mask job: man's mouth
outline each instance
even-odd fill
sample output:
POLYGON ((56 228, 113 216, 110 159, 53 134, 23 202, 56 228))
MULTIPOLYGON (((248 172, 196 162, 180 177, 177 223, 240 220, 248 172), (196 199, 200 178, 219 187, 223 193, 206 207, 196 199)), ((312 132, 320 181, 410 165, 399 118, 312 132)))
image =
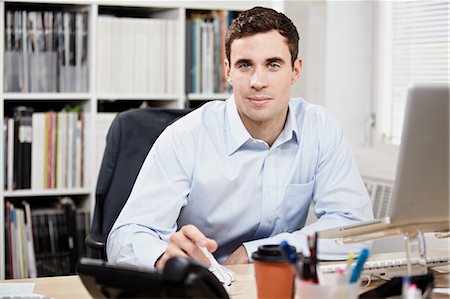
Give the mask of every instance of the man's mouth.
POLYGON ((259 106, 261 106, 265 104, 271 100, 271 98, 270 97, 262 96, 249 96, 248 99, 252 104, 259 106))

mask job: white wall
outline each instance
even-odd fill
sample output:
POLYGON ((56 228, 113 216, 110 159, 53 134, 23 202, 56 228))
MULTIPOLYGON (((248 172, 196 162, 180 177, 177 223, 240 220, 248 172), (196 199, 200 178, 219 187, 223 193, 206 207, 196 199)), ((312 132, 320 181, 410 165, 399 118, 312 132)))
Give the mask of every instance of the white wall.
POLYGON ((326 3, 321 1, 287 1, 285 4, 285 13, 294 23, 298 29, 300 38, 299 43, 299 55, 303 62, 303 72, 301 78, 292 89, 292 97, 302 97, 310 102, 322 105, 325 105, 325 89, 323 85, 326 65, 325 63, 326 45, 325 37, 326 23, 325 19, 326 15, 326 3))
POLYGON ((297 86, 293 87, 293 96, 302 96, 308 101, 326 106, 331 113, 340 120, 344 127, 348 138, 354 147, 365 146, 369 141, 369 136, 367 124, 370 118, 372 101, 373 31, 373 23, 374 3, 367 1, 308 1, 304 2, 286 1, 284 11, 294 22, 299 29, 300 39, 300 54, 303 59, 304 69, 303 76, 297 86))
POLYGON ((325 105, 342 121, 348 137, 354 146, 360 146, 368 143, 367 134, 367 124, 371 113, 372 77, 372 2, 365 1, 351 2, 338 2, 328 1, 326 19, 327 19, 326 34, 327 50, 325 59, 327 63, 325 85, 325 105))

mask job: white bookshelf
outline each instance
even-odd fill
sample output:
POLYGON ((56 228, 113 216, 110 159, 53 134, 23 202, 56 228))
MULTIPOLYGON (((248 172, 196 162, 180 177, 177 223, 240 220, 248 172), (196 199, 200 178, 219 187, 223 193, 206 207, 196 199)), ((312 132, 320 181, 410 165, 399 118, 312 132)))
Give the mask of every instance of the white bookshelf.
MULTIPOLYGON (((133 102, 146 101, 150 106, 181 108, 185 107, 188 100, 199 102, 217 99, 226 99, 230 94, 205 93, 187 93, 185 85, 186 47, 185 33, 186 15, 189 10, 207 11, 212 10, 222 10, 241 11, 257 5, 276 7, 272 1, 121 1, 72 0, 40 1, 7 0, 0 2, 0 35, 1 39, 0 46, 0 112, 2 116, 0 120, 0 127, 3 128, 6 114, 6 107, 22 105, 37 105, 44 104, 50 107, 61 107, 61 103, 80 103, 85 116, 86 123, 89 128, 84 140, 85 154, 85 164, 84 173, 87 177, 85 181, 87 185, 77 188, 34 190, 4 190, 3 183, 5 179, 4 170, 4 143, 3 134, 0 140, 1 155, 0 164, 0 180, 2 184, 0 191, 0 248, 5 248, 5 204, 6 200, 25 198, 37 201, 44 197, 52 197, 75 196, 83 201, 81 205, 90 207, 91 213, 93 213, 95 190, 99 162, 97 152, 103 150, 105 140, 98 140, 97 132, 97 120, 100 120, 98 108, 117 101, 126 102, 133 102), (5 53, 5 31, 6 13, 11 7, 15 10, 44 10, 57 12, 66 10, 87 12, 88 33, 87 38, 87 73, 88 77, 86 90, 82 92, 13 92, 5 90, 4 82, 5 78, 5 66, 3 58, 5 53), (141 18, 150 18, 171 20, 178 31, 177 44, 173 59, 176 63, 176 72, 172 74, 171 82, 165 83, 173 89, 169 92, 113 92, 106 90, 98 90, 98 74, 101 63, 97 51, 102 37, 98 35, 98 25, 99 19, 106 15, 115 13, 120 16, 132 17, 136 13, 141 18)), ((5 279, 5 250, 0 250, 0 279, 5 279)), ((156 79, 150 69, 148 75, 149 82, 156 79)))
POLYGON ((46 92, 38 93, 30 93, 8 92, 3 92, 3 101, 13 101, 36 100, 40 101, 47 100, 69 100, 67 101, 76 100, 90 100, 92 97, 92 95, 88 93, 44 93, 46 92))
POLYGON ((56 189, 34 190, 29 190, 27 189, 11 191, 4 191, 4 196, 8 198, 29 197, 33 197, 54 196, 58 196, 81 195, 89 195, 92 191, 88 188, 72 188, 70 189, 56 189))
MULTIPOLYGON (((5 179, 3 170, 4 168, 4 142, 3 138, 4 100, 4 95, 3 93, 4 89, 3 84, 4 80, 3 75, 4 69, 3 62, 4 44, 3 39, 0 43, 0 55, 2 56, 0 59, 0 103, 1 101, 0 110, 0 114, 1 116, 0 123, 2 130, 2 137, 0 140, 0 152, 2 153, 0 161, 0 169, 2 169, 0 176, 0 180, 2 183, 0 190, 0 247, 4 250, 0 250, 0 280, 5 278, 5 238, 5 209, 4 190, 3 183, 5 179)), ((5 10, 4 2, 0 2, 0 12, 1 20, 3 20, 5 15, 4 8, 5 10)), ((4 37, 4 22, 0 22, 0 36, 4 37)))
POLYGON ((190 100, 200 101, 217 100, 224 100, 231 96, 231 94, 229 93, 209 93, 205 94, 199 93, 189 93, 187 97, 190 100))

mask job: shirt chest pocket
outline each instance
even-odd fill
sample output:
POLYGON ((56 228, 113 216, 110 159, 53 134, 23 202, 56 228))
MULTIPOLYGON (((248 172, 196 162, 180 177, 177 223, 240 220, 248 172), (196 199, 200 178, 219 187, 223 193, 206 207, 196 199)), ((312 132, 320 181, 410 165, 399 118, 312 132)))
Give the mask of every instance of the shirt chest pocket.
POLYGON ((290 184, 286 186, 285 195, 282 204, 281 209, 281 213, 280 218, 283 224, 283 230, 286 232, 291 232, 300 229, 304 226, 308 212, 311 199, 312 199, 315 181, 313 180, 309 182, 304 184, 290 184))

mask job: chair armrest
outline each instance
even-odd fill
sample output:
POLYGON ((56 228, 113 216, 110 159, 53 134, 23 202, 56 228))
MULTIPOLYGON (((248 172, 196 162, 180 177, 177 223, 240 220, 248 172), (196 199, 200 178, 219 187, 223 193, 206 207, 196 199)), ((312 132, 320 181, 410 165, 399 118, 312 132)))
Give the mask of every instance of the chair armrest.
POLYGON ((99 250, 103 252, 105 251, 106 235, 100 234, 95 234, 92 233, 88 234, 85 240, 86 246, 92 249, 94 249, 99 250))

